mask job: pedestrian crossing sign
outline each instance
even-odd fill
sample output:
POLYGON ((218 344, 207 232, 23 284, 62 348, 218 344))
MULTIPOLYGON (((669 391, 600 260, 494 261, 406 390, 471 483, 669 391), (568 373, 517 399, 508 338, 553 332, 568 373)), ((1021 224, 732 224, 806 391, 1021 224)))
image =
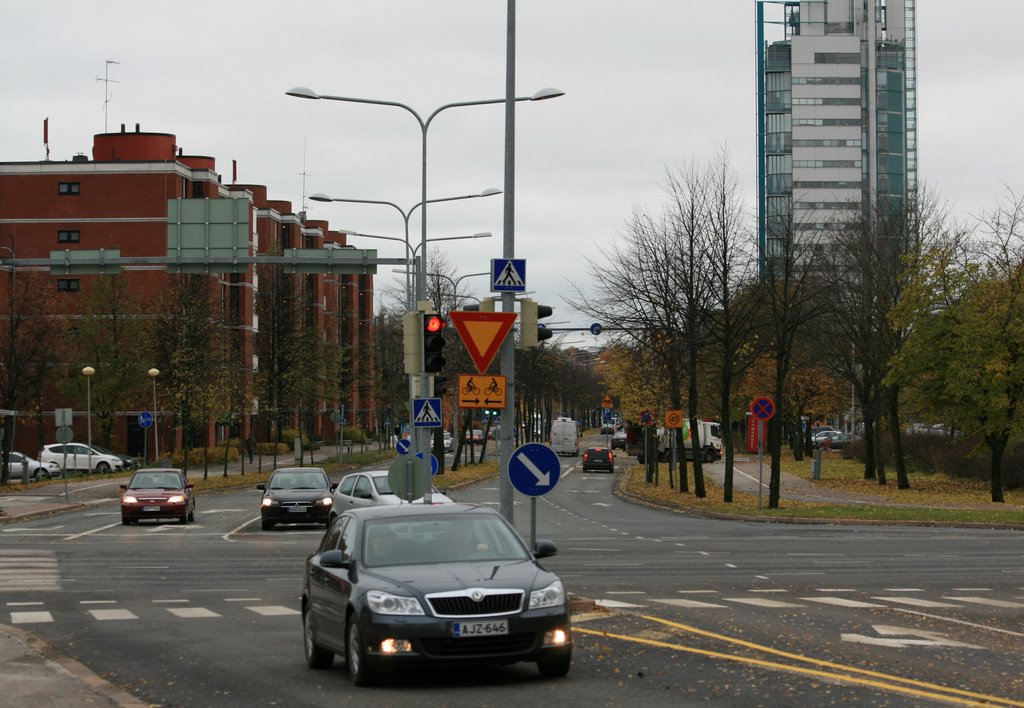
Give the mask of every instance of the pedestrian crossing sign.
POLYGON ((526 259, 514 259, 496 258, 491 260, 492 292, 526 292, 526 259))
POLYGON ((441 406, 441 398, 415 398, 414 403, 413 427, 442 427, 441 406))

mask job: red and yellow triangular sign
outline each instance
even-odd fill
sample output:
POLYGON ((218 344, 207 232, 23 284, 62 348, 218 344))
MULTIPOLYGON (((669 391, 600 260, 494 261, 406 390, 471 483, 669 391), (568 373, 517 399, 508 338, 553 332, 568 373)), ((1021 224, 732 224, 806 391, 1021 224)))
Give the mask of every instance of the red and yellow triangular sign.
POLYGON ((504 340, 513 327, 517 317, 516 312, 490 312, 450 311, 449 315, 467 350, 477 367, 479 372, 484 373, 490 365, 504 340))

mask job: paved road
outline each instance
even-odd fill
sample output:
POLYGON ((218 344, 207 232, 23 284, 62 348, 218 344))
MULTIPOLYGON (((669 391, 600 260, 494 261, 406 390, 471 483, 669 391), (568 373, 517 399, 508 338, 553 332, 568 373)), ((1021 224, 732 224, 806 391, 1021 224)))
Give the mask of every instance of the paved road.
MULTIPOLYGON (((579 472, 576 458, 565 458, 559 486, 534 503, 518 495, 514 521, 527 538, 535 522, 538 536, 555 539, 561 552, 546 563, 563 577, 571 592, 596 600, 606 611, 576 616, 574 669, 565 680, 543 680, 531 666, 409 674, 373 692, 353 689, 341 668, 313 675, 302 664, 297 609, 302 561, 323 530, 300 527, 260 532, 255 489, 203 495, 196 523, 121 527, 113 502, 94 503, 61 515, 0 524, 0 622, 15 630, 0 641, 0 657, 23 636, 38 637, 63 650, 57 654, 104 678, 98 683, 162 705, 333 705, 339 700, 397 705, 520 705, 525 702, 608 705, 807 705, 837 702, 862 705, 919 705, 932 693, 950 698, 949 688, 1005 697, 1024 697, 1019 659, 1024 643, 1024 574, 1019 533, 970 529, 804 527, 697 519, 634 505, 610 495, 612 475, 579 472)), ((452 494, 457 499, 497 505, 497 484, 485 483, 452 494)), ((0 691, 28 686, 21 671, 0 673, 0 691)), ((30 650, 14 663, 30 663, 30 650)), ((60 695, 83 697, 62 687, 60 695)))

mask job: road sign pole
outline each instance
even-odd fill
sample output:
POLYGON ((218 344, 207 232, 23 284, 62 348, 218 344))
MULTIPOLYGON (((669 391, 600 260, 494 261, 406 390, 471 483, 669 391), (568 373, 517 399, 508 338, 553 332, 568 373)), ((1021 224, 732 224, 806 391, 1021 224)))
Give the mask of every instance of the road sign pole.
POLYGON ((760 513, 762 508, 763 471, 764 443, 764 419, 758 418, 758 451, 759 467, 758 506, 758 513, 760 513))

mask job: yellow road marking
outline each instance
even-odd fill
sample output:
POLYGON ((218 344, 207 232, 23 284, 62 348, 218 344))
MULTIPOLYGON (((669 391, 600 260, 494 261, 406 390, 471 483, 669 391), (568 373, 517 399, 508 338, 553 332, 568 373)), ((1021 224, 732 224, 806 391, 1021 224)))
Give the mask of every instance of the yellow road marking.
POLYGON ((961 690, 844 665, 803 656, 651 616, 641 616, 645 619, 672 627, 676 629, 742 646, 759 651, 831 669, 827 671, 750 658, 666 642, 597 630, 587 629, 575 626, 572 631, 594 636, 611 638, 757 666, 824 678, 920 697, 945 701, 967 706, 983 706, 1000 705, 1024 707, 1024 703, 994 696, 961 690), (869 678, 862 678, 848 674, 861 674, 869 678))

